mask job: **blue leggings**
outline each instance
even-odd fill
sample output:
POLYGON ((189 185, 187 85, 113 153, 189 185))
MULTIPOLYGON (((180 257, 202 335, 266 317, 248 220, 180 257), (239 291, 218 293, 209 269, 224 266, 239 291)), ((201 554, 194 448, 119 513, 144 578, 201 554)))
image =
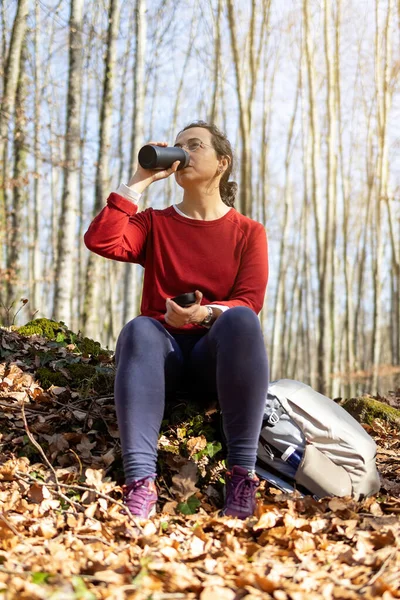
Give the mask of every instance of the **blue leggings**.
POLYGON ((234 464, 254 470, 268 386, 268 360, 258 316, 249 307, 232 307, 222 313, 210 328, 199 334, 171 334, 154 318, 142 316, 136 317, 124 326, 119 336, 116 349, 115 401, 122 448, 122 452, 126 483, 156 473, 158 435, 164 414, 166 399, 174 394, 184 380, 190 380, 207 405, 210 398, 217 398, 221 409, 223 427, 228 449, 227 464, 230 469, 234 464))

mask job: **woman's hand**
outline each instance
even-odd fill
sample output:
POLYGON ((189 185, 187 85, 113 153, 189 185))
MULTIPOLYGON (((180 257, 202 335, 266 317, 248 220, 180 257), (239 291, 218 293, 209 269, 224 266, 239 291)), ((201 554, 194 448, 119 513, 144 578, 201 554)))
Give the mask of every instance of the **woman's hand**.
POLYGON ((189 307, 185 308, 181 307, 172 300, 168 298, 166 300, 166 305, 165 322, 169 325, 178 328, 180 328, 187 324, 193 323, 198 324, 202 322, 208 313, 207 309, 203 306, 201 306, 201 302, 203 295, 200 291, 196 290, 196 302, 189 307))
MULTIPOLYGON (((180 163, 179 160, 174 162, 170 168, 162 170, 156 169, 144 169, 138 162, 137 165, 136 171, 129 182, 127 186, 140 193, 142 193, 151 183, 168 177, 177 171, 180 163)), ((158 142, 150 141, 145 145, 151 145, 165 147, 169 146, 167 142, 158 142)))

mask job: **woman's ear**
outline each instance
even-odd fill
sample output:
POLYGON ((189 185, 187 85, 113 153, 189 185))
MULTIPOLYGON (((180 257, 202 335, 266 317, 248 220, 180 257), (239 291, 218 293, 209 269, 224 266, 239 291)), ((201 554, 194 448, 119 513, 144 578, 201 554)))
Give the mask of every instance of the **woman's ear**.
POLYGON ((220 160, 219 162, 218 171, 220 173, 225 172, 229 166, 229 164, 230 162, 228 157, 223 156, 220 160))

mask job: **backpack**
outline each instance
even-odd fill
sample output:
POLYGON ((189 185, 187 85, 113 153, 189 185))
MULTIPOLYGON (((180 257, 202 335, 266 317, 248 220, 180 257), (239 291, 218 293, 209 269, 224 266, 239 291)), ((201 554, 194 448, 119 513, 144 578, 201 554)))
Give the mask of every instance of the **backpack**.
POLYGON ((259 439, 256 470, 257 474, 284 491, 293 491, 295 487, 304 493, 313 495, 317 498, 328 496, 352 496, 358 500, 377 493, 380 487, 380 481, 376 466, 376 445, 374 441, 357 421, 345 410, 331 399, 317 392, 307 385, 298 381, 282 379, 270 383, 267 396, 262 427, 259 439))

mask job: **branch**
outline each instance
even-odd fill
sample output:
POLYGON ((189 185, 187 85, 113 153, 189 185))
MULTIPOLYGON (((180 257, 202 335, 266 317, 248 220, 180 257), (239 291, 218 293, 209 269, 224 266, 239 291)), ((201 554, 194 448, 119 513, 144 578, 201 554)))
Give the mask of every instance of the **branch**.
MULTIPOLYGON (((130 511, 127 505, 120 501, 113 498, 109 495, 101 492, 94 488, 77 484, 65 484, 58 481, 58 486, 64 488, 75 490, 88 491, 94 493, 100 497, 105 499, 110 502, 115 504, 123 509, 126 513, 130 519, 135 525, 139 529, 140 533, 143 533, 143 530, 137 522, 138 517, 135 517, 130 511)), ((16 477, 26 482, 26 477, 28 477, 30 481, 43 486, 49 487, 53 487, 57 485, 57 484, 49 482, 41 482, 37 480, 33 477, 27 473, 16 471, 16 477)))
POLYGON ((25 413, 24 404, 23 402, 21 405, 21 411, 25 430, 30 441, 38 450, 42 456, 45 462, 52 472, 55 479, 57 490, 58 495, 65 501, 70 504, 73 508, 77 507, 83 513, 83 508, 77 503, 73 501, 64 494, 61 490, 60 484, 55 470, 48 459, 45 453, 40 445, 35 439, 29 429, 25 413))
POLYGON ((11 524, 5 516, 4 513, 0 513, 0 518, 15 535, 20 539, 22 539, 24 536, 19 533, 12 523, 11 524))

